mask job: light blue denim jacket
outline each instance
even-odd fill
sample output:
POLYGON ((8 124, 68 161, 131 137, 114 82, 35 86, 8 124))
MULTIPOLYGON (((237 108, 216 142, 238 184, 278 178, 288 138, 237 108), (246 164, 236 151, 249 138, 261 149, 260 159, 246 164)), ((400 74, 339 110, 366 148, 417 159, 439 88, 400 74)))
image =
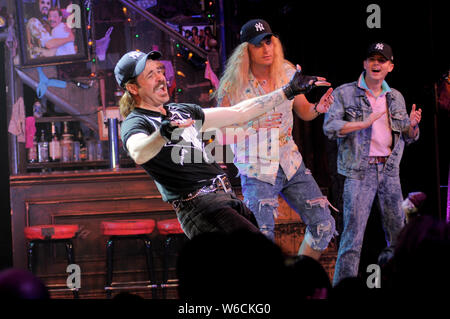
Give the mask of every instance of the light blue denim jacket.
MULTIPOLYGON (((358 86, 358 81, 354 82, 345 84, 335 89, 333 93, 334 97, 334 102, 325 116, 323 127, 324 133, 331 139, 337 139, 338 147, 338 159, 337 161, 338 173, 351 178, 362 179, 369 164, 369 153, 372 127, 356 131, 343 135, 339 133, 342 128, 346 123, 366 120, 372 112, 372 108, 366 96, 365 90, 358 86)), ((401 93, 394 89, 390 89, 386 94, 386 99, 388 106, 388 115, 392 131, 392 140, 391 153, 386 162, 384 168, 385 173, 390 176, 399 176, 399 167, 405 143, 409 144, 415 141, 420 137, 418 133, 415 138, 410 138, 408 134, 410 126, 410 120, 405 108, 405 101, 401 93)))

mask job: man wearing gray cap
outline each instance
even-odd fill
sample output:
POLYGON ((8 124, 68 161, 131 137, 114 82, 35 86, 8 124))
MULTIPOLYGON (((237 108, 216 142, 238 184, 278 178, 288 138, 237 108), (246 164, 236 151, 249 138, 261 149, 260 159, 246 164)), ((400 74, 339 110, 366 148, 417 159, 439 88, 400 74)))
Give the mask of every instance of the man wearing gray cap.
POLYGON ((407 114, 404 99, 400 92, 390 87, 384 79, 394 69, 392 48, 388 44, 381 42, 371 44, 363 63, 364 71, 356 82, 348 83, 336 88, 334 92, 334 102, 325 117, 323 128, 325 134, 331 139, 337 139, 338 147, 338 157, 337 161, 338 173, 345 176, 343 199, 343 215, 344 226, 340 242, 333 283, 335 285, 345 278, 357 276, 364 233, 373 202, 376 196, 388 245, 394 246, 398 235, 404 224, 405 217, 402 208, 402 194, 399 175, 399 166, 405 143, 409 144, 417 140, 419 136, 418 125, 421 119, 421 110, 413 104, 410 115, 407 114))
POLYGON ((146 54, 136 51, 131 51, 124 55, 118 62, 114 70, 117 83, 126 91, 120 102, 120 112, 125 119, 121 125, 121 135, 124 147, 135 162, 143 167, 154 180, 164 200, 172 204, 183 229, 189 238, 201 233, 218 231, 229 232, 241 229, 257 232, 256 222, 250 210, 236 197, 224 172, 205 149, 200 132, 218 128, 245 120, 247 121, 315 86, 330 85, 325 79, 303 75, 300 71, 296 72, 290 81, 283 88, 261 97, 244 101, 230 108, 224 109, 215 108, 203 110, 199 105, 183 103, 167 103, 169 99, 164 67, 159 60, 161 53, 153 51, 146 54))

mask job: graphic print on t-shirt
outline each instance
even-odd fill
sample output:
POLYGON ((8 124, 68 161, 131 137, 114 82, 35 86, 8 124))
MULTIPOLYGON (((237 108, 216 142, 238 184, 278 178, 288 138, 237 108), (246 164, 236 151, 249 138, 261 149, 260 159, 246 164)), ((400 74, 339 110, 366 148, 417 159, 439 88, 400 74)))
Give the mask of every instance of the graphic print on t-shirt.
MULTIPOLYGON (((184 129, 174 129, 172 137, 172 141, 167 142, 164 147, 172 147, 171 158, 175 163, 182 165, 185 163, 197 163, 202 161, 201 157, 203 157, 204 161, 210 163, 211 161, 208 156, 203 142, 200 138, 201 136, 200 132, 201 124, 197 119, 194 124, 184 129), (181 140, 174 142, 180 138, 180 130, 181 132, 181 140)), ((183 123, 192 117, 190 113, 182 111, 178 108, 168 106, 169 114, 168 120, 173 121, 180 121, 183 123)), ((157 117, 152 117, 145 115, 151 122, 155 120, 159 122, 162 120, 157 117)))

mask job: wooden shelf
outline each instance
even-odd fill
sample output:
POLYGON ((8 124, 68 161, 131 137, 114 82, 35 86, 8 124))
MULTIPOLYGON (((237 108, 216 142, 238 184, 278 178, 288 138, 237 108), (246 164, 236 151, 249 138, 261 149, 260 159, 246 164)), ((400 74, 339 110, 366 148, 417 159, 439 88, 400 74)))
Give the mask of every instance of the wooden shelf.
POLYGON ((58 116, 46 117, 36 118, 35 121, 37 123, 43 123, 58 122, 62 122, 67 121, 65 122, 74 121, 80 121, 80 119, 70 115, 71 116, 58 116))
MULTIPOLYGON (((56 169, 60 170, 75 169, 80 169, 105 168, 109 168, 109 160, 96 160, 94 161, 89 161, 67 162, 51 162, 31 163, 27 163, 26 167, 28 171, 34 170, 47 169, 56 169)), ((126 158, 119 161, 119 167, 134 167, 135 163, 130 159, 126 158)))

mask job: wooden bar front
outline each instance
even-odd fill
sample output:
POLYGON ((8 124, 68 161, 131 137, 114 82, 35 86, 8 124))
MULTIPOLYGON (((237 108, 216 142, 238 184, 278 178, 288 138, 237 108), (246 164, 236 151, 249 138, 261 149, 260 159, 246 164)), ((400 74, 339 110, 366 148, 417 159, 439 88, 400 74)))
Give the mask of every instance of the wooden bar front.
MULTIPOLYGON (((160 194, 151 178, 142 169, 136 168, 122 169, 114 170, 69 171, 11 176, 10 180, 11 190, 11 205, 14 267, 26 269, 27 262, 26 243, 23 231, 26 226, 49 224, 78 224, 81 230, 74 242, 76 263, 81 267, 81 297, 106 297, 103 288, 105 280, 106 260, 106 237, 101 234, 100 223, 105 220, 152 218, 156 220, 176 217, 171 205, 162 201, 160 194)), ((147 280, 142 243, 131 240, 117 243, 115 251, 114 281, 132 281, 147 280)), ((64 284, 69 274, 65 272, 67 263, 64 245, 38 245, 36 274, 48 284, 64 284)), ((155 256, 161 253, 157 236, 151 236, 155 239, 153 243, 155 256)), ((158 279, 163 266, 158 262, 161 258, 155 258, 158 279)))
MULTIPOLYGON (((13 242, 13 257, 14 267, 26 269, 27 265, 26 244, 23 231, 26 226, 49 224, 78 224, 81 230, 74 242, 76 263, 81 267, 81 281, 80 298, 106 298, 104 288, 106 272, 106 237, 101 234, 100 223, 104 220, 151 218, 157 220, 174 218, 175 214, 171 206, 163 201, 152 179, 140 168, 122 168, 117 170, 98 170, 66 171, 10 176, 11 192, 11 210, 13 242)), ((134 240, 120 242, 115 246, 114 259, 114 281, 147 281, 146 265, 143 243, 134 240)), ((305 226, 297 214, 279 197, 279 213, 276 220, 275 239, 286 255, 296 255, 304 236, 305 226)), ((48 285, 65 284, 68 274, 66 270, 67 263, 64 245, 38 245, 36 274, 48 285)), ((151 236, 157 283, 162 281, 162 237, 155 231, 151 236)), ((320 259, 331 279, 333 275, 336 256, 336 247, 333 241, 320 259)), ((232 181, 236 194, 241 198, 239 180, 232 181)), ((170 276, 175 277, 175 259, 171 259, 170 276)), ((176 289, 171 289, 168 295, 169 299, 176 297, 176 289)), ((138 291, 143 297, 151 297, 150 291, 138 291)), ((69 292, 53 295, 57 297, 72 297, 69 292)))

